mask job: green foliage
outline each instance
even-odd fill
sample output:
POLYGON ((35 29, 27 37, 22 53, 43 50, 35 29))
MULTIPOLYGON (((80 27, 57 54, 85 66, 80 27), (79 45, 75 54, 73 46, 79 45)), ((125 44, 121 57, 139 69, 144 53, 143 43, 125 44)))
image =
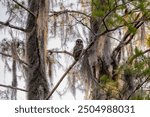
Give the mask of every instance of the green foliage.
POLYGON ((101 10, 96 10, 92 12, 92 16, 96 18, 96 17, 100 17, 104 16, 105 12, 101 10))
MULTIPOLYGON (((129 3, 127 4, 122 4, 122 2, 115 4, 115 0, 113 0, 105 1, 105 5, 102 3, 100 3, 100 0, 92 0, 92 15, 96 20, 102 24, 103 23, 102 21, 103 17, 105 22, 105 27, 101 25, 100 29, 107 27, 107 29, 110 29, 118 27, 123 26, 123 30, 127 31, 132 35, 138 34, 137 33, 138 28, 135 28, 135 24, 140 21, 145 20, 147 21, 150 17, 150 13, 148 9, 150 9, 148 7, 150 6, 150 2, 146 0, 140 0, 142 1, 137 0, 131 1, 128 0, 124 1, 129 3), (127 11, 127 12, 124 11, 128 10, 127 11)), ((148 58, 137 46, 134 50, 134 54, 128 57, 127 61, 122 65, 119 65, 118 69, 116 71, 115 69, 115 74, 117 74, 117 79, 127 76, 125 77, 135 78, 136 80, 140 80, 149 76, 150 76, 150 69, 149 65, 148 58)), ((100 81, 104 88, 108 91, 108 95, 112 95, 114 92, 118 90, 117 84, 107 76, 105 75, 103 75, 100 79, 100 81)), ((144 99, 150 99, 149 97, 144 97, 140 95, 135 96, 137 97, 131 97, 134 99, 139 99, 137 100, 144 99)), ((121 86, 120 90, 122 88, 121 86)))
POLYGON ((144 94, 142 90, 142 94, 141 92, 136 92, 138 93, 130 98, 132 100, 150 100, 150 95, 145 93, 144 94))
POLYGON ((128 27, 128 31, 132 34, 136 34, 137 30, 133 25, 129 24, 126 26, 128 27))
POLYGON ((98 0, 91 0, 91 5, 94 9, 93 10, 99 9, 100 7, 100 1, 98 0))
POLYGON ((19 5, 17 4, 15 4, 14 7, 14 9, 19 9, 19 5))
POLYGON ((100 0, 91 0, 92 12, 92 16, 97 19, 99 18, 100 19, 106 16, 107 13, 109 13, 105 19, 105 23, 108 28, 109 29, 113 27, 117 27, 121 25, 123 25, 127 27, 129 32, 132 34, 136 34, 137 33, 137 29, 134 26, 133 22, 137 21, 143 16, 148 19, 149 17, 150 19, 150 13, 148 9, 149 5, 150 7, 150 2, 147 0, 143 0, 139 1, 139 0, 130 1, 128 5, 130 6, 127 13, 125 15, 124 11, 126 10, 127 6, 127 5, 123 3, 121 4, 118 2, 117 4, 115 0, 104 1, 102 4, 100 0), (138 16, 139 14, 139 18, 138 16))
POLYGON ((114 14, 113 15, 112 13, 111 18, 107 19, 107 24, 109 27, 110 28, 119 26, 123 24, 124 24, 125 21, 123 17, 120 15, 116 13, 114 14))
POLYGON ((118 89, 118 83, 117 82, 113 80, 109 77, 106 75, 104 75, 100 77, 100 82, 102 87, 106 92, 107 97, 118 97, 119 92, 118 89))
POLYGON ((149 67, 143 70, 143 73, 146 77, 146 75, 150 76, 150 68, 149 67))
POLYGON ((100 0, 91 0, 91 5, 94 6, 92 5, 99 6, 100 4, 100 0))
POLYGON ((100 77, 100 81, 102 85, 103 84, 104 87, 108 89, 116 89, 117 85, 117 83, 109 77, 106 75, 104 75, 100 77))
POLYGON ((134 60, 138 57, 142 56, 143 54, 143 52, 142 51, 137 48, 139 47, 136 47, 134 51, 136 53, 130 57, 129 58, 128 62, 130 63, 134 62, 132 61, 134 60))
MULTIPOLYGON (((150 46, 150 35, 147 35, 146 42, 146 44, 149 48, 150 46)), ((150 30, 150 27, 148 25, 148 30, 150 30)))
POLYGON ((134 54, 128 58, 128 59, 127 63, 125 63, 118 68, 118 70, 116 70, 116 73, 119 74, 126 74, 126 75, 134 77, 143 76, 143 77, 150 76, 150 69, 149 64, 150 58, 149 58, 145 56, 144 57, 144 53, 136 47, 134 51, 134 54))
POLYGON ((134 7, 135 8, 139 10, 145 17, 149 17, 150 14, 148 8, 149 10, 150 2, 149 0, 139 0, 141 1, 136 0, 132 2, 132 4, 134 7))
POLYGON ((150 100, 150 95, 148 95, 143 99, 147 100, 150 100))
POLYGON ((104 75, 100 78, 100 82, 104 83, 105 84, 110 81, 110 78, 108 76, 104 75))
POLYGON ((145 13, 146 12, 148 7, 149 7, 150 3, 149 1, 145 0, 141 0, 137 6, 137 8, 138 8, 143 12, 145 13))
POLYGON ((139 73, 143 71, 145 66, 145 62, 142 61, 140 62, 135 63, 133 67, 134 67, 134 69, 135 73, 139 73))
POLYGON ((124 74, 129 75, 127 76, 132 76, 132 75, 134 72, 131 66, 129 65, 125 65, 124 68, 124 74))
POLYGON ((144 100, 144 97, 141 95, 136 95, 138 96, 134 96, 129 99, 133 100, 144 100))
POLYGON ((105 10, 106 12, 107 7, 103 7, 105 6, 101 5, 100 0, 91 0, 92 12, 92 16, 96 18, 97 17, 101 17, 105 15, 105 10))
POLYGON ((139 7, 141 11, 144 11, 145 9, 145 5, 143 1, 139 2, 138 8, 139 7))

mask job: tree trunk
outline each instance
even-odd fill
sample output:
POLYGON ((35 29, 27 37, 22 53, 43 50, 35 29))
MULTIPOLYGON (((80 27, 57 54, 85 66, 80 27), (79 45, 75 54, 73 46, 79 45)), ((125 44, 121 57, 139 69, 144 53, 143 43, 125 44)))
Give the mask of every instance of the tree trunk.
MULTIPOLYGON (((17 74, 16 61, 17 52, 16 47, 16 40, 12 42, 11 45, 11 49, 13 58, 12 65, 12 74, 13 78, 12 81, 12 85, 13 87, 17 87, 17 74)), ((11 96, 11 100, 17 100, 17 90, 16 89, 12 89, 11 96)))
POLYGON ((48 93, 48 84, 46 76, 46 69, 45 65, 46 59, 46 48, 48 32, 48 19, 49 1, 47 0, 28 0, 28 3, 29 9, 35 16, 35 17, 31 14, 28 15, 27 26, 27 30, 29 31, 26 35, 26 59, 29 65, 27 71, 27 78, 28 82, 27 83, 28 95, 28 99, 31 100, 44 100, 48 93))
POLYGON ((98 39, 90 50, 89 53, 88 61, 90 66, 90 70, 92 75, 91 75, 92 77, 91 86, 89 94, 89 97, 87 98, 97 100, 102 99, 106 99, 108 98, 106 93, 105 90, 102 89, 100 78, 104 76, 104 75, 108 77, 109 79, 111 75, 109 71, 109 67, 111 66, 110 51, 110 40, 107 36, 107 34, 103 36, 98 39))
MULTIPOLYGON (((105 91, 102 89, 100 79, 103 75, 110 76, 109 68, 111 63, 111 54, 110 50, 111 46, 110 39, 107 35, 111 35, 110 34, 106 34, 100 37, 95 37, 95 35, 93 35, 104 31, 105 28, 104 25, 99 25, 102 24, 103 24, 98 16, 98 18, 97 18, 92 18, 91 21, 91 29, 92 31, 90 35, 90 41, 96 40, 94 44, 89 50, 87 54, 86 54, 84 58, 82 67, 83 71, 84 77, 86 77, 85 81, 86 97, 84 98, 89 99, 97 100, 102 99, 107 99, 108 97, 105 91), (97 38, 99 39, 96 39, 97 38)), ((101 11, 103 8, 105 3, 103 0, 100 0, 101 5, 101 11)), ((92 13, 94 10, 98 10, 97 9, 93 4, 92 9, 92 13)))

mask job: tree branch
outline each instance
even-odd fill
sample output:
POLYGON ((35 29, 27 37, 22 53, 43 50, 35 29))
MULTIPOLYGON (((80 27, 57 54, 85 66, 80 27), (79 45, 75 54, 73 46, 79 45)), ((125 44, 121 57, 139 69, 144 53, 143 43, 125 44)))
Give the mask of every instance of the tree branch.
POLYGON ((49 91, 49 93, 45 99, 48 100, 52 95, 57 88, 63 80, 68 73, 73 67, 77 62, 78 61, 74 61, 67 70, 62 76, 55 86, 52 90, 50 93, 49 91))
POLYGON ((27 32, 27 30, 23 28, 19 27, 9 24, 9 22, 4 22, 0 21, 0 24, 3 25, 7 26, 11 28, 25 32, 27 32))
POLYGON ((29 13, 36 18, 35 14, 24 6, 15 0, 11 0, 14 2, 18 5, 24 9, 29 13))
POLYGON ((2 55, 8 57, 13 57, 11 55, 1 52, 0 53, 2 55))
POLYGON ((128 101, 134 93, 139 89, 149 80, 149 75, 144 81, 135 88, 127 98, 128 101))
POLYGON ((107 31, 109 31, 109 30, 104 20, 102 21, 107 31))
MULTIPOLYGON (((131 41, 133 38, 135 34, 133 34, 130 32, 129 31, 128 29, 122 40, 114 50, 113 50, 112 54, 112 58, 114 61, 116 57, 122 48, 123 47, 125 46, 123 45, 127 45, 130 41, 131 43, 131 41), (128 39, 128 40, 127 41, 127 39, 128 39)), ((133 22, 135 23, 134 28, 136 28, 136 31, 144 22, 143 21, 141 22, 142 17, 139 21, 133 22)))
POLYGON ((109 11, 108 10, 108 14, 107 12, 106 14, 102 19, 102 21, 106 21, 104 20, 113 12, 118 8, 127 4, 133 1, 130 1, 126 2, 126 3, 115 6, 114 8, 109 11))
MULTIPOLYGON (((28 66, 31 66, 29 64, 22 60, 18 57, 16 59, 22 63, 28 66)), ((7 57, 11 57, 12 59, 12 55, 6 54, 7 53, 0 52, 0 54, 7 57)))
POLYGON ((109 37, 119 42, 122 42, 120 40, 116 38, 109 35, 106 36, 109 37))
POLYGON ((93 33, 94 36, 95 34, 92 29, 85 24, 81 21, 79 20, 74 16, 70 14, 74 19, 84 26, 92 33, 93 33))
POLYGON ((81 14, 87 17, 91 18, 91 16, 86 14, 86 13, 81 12, 79 11, 71 10, 65 9, 67 10, 59 11, 51 11, 49 12, 54 14, 48 16, 51 17, 55 15, 58 16, 56 15, 60 15, 66 13, 74 13, 81 14))
POLYGON ((0 84, 1 87, 9 88, 18 90, 26 92, 29 92, 27 90, 15 87, 7 85, 0 84))
POLYGON ((52 50, 48 50, 48 51, 50 54, 55 53, 64 53, 69 55, 73 57, 73 54, 65 50, 63 51, 52 50))
POLYGON ((150 48, 146 50, 142 53, 145 54, 147 54, 145 53, 150 52, 150 48))

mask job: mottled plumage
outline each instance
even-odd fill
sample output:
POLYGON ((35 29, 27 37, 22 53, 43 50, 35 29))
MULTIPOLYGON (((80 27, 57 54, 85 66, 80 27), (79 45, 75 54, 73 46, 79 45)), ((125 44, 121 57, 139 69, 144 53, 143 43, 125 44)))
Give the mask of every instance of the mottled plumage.
POLYGON ((76 42, 76 44, 73 50, 73 55, 75 60, 77 61, 79 58, 83 50, 83 41, 81 39, 77 39, 76 42))

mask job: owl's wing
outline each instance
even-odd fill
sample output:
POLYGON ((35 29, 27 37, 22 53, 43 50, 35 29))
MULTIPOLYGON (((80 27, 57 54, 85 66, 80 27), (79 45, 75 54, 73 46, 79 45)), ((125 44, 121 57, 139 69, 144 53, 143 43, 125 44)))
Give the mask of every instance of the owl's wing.
POLYGON ((77 45, 74 47, 73 54, 73 55, 76 61, 78 58, 79 58, 81 53, 83 49, 83 45, 77 45))

